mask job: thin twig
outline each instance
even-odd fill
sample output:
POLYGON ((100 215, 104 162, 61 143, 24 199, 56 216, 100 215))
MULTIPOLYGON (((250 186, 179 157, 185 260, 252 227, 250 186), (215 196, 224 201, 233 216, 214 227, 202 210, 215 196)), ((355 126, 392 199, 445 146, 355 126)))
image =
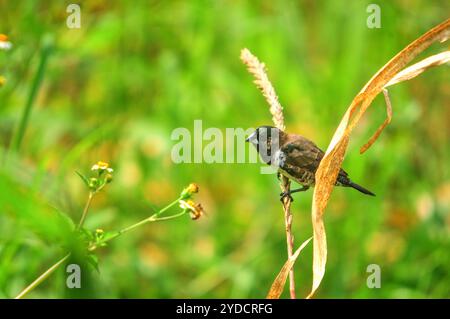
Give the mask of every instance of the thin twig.
MULTIPOLYGON (((293 255, 294 239, 292 232, 292 225, 293 217, 290 208, 291 204, 291 200, 289 196, 285 196, 283 200, 283 206, 285 222, 285 226, 288 256, 290 259, 293 255)), ((294 268, 292 267, 289 273, 289 279, 290 295, 291 299, 296 299, 295 285, 294 268)), ((289 179, 283 176, 280 184, 283 192, 289 192, 290 188, 290 183, 289 179)))
POLYGON ((369 140, 360 150, 360 154, 362 154, 370 148, 372 144, 376 141, 381 133, 387 125, 391 122, 392 118, 392 107, 388 91, 385 87, 382 91, 384 95, 386 106, 387 117, 377 130, 369 140))

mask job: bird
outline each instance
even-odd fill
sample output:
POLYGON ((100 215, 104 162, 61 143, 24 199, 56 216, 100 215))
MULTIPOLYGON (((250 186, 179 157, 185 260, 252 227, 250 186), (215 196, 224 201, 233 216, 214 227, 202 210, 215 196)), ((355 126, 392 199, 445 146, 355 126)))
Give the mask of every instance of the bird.
MULTIPOLYGON (((288 196, 293 200, 291 194, 307 190, 311 187, 315 185, 315 173, 321 161, 324 156, 324 152, 312 141, 300 135, 287 133, 273 126, 260 126, 252 133, 247 137, 246 142, 250 142, 255 147, 263 162, 274 167, 278 170, 278 176, 282 175, 300 184, 301 188, 291 190, 280 194, 280 200, 283 201, 284 197, 288 196)), ((363 187, 353 182, 349 177, 346 171, 341 168, 335 183, 336 186, 351 187, 366 195, 375 196, 375 194, 363 187)))

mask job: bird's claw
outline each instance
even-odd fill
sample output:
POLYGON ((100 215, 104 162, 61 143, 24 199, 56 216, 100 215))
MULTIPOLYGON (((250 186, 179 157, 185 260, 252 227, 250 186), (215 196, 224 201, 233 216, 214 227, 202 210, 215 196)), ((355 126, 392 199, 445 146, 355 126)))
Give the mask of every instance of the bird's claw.
POLYGON ((281 193, 280 194, 280 200, 283 204, 284 200, 285 199, 283 198, 288 197, 292 203, 294 201, 293 197, 292 197, 290 192, 283 192, 281 193))

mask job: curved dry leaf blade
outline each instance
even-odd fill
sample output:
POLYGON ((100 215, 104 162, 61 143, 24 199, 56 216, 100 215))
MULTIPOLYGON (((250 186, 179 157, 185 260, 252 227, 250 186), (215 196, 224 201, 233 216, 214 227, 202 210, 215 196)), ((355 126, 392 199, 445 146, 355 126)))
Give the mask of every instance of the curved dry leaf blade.
POLYGON ((267 299, 279 299, 283 291, 288 275, 300 253, 306 246, 310 242, 313 237, 311 237, 304 242, 302 244, 295 252, 286 262, 277 276, 272 285, 267 296, 267 299))
POLYGON ((312 219, 314 231, 313 278, 313 283, 311 292, 308 297, 312 297, 319 286, 325 272, 326 258, 327 252, 325 231, 322 218, 327 203, 330 196, 345 154, 349 139, 350 134, 374 99, 381 91, 395 76, 404 67, 421 52, 430 46, 433 42, 441 42, 449 37, 450 29, 450 19, 448 19, 430 30, 407 46, 395 56, 373 76, 353 100, 350 106, 347 110, 338 127, 316 172, 316 184, 313 197, 312 215, 312 219))
MULTIPOLYGON (((432 67, 440 66, 449 62, 450 60, 450 51, 446 51, 441 53, 431 56, 411 66, 404 69, 395 75, 395 77, 386 84, 385 88, 392 85, 397 84, 404 81, 410 80, 419 75, 428 69, 432 67)), ((392 116, 392 108, 390 100, 386 89, 382 89, 385 97, 387 117, 383 123, 365 145, 361 147, 360 154, 362 154, 368 150, 378 138, 381 133, 387 125, 391 122, 392 116)))
MULTIPOLYGON (((416 77, 428 69, 432 67, 440 66, 449 62, 450 60, 450 51, 446 51, 441 53, 431 56, 409 67, 404 69, 396 74, 396 76, 385 85, 385 88, 392 85, 397 84, 404 81, 410 80, 416 77)), ((388 93, 386 89, 382 89, 385 97, 387 117, 383 123, 369 140, 360 150, 360 154, 366 152, 377 139, 386 126, 391 122, 392 116, 392 108, 388 93)))
POLYGON ((443 42, 447 40, 450 33, 450 19, 447 20, 436 26, 408 45, 380 69, 369 81, 360 92, 370 92, 375 91, 379 92, 386 84, 394 78, 396 74, 418 55, 435 42, 443 42))
POLYGON ((324 276, 327 257, 327 249, 326 234, 324 226, 323 219, 319 218, 316 222, 314 227, 313 256, 317 256, 313 261, 313 281, 311 293, 305 298, 309 299, 312 297, 318 288, 324 276))
POLYGON ((431 56, 409 67, 408 67, 396 74, 397 75, 384 86, 386 87, 391 86, 398 83, 405 81, 410 80, 419 75, 428 69, 434 67, 442 65, 450 62, 450 51, 447 51, 431 56))
POLYGON ((343 137, 338 143, 328 156, 322 159, 322 163, 325 159, 325 163, 316 173, 316 181, 323 181, 319 184, 317 183, 315 188, 313 197, 312 220, 314 234, 313 249, 313 280, 311 292, 307 297, 308 299, 312 297, 318 288, 324 276, 327 257, 327 250, 326 233, 323 218, 323 213, 330 197, 341 164, 331 159, 336 158, 343 159, 348 142, 349 136, 345 131, 343 137))
POLYGON ((383 89, 384 99, 385 97, 386 107, 387 117, 374 134, 365 145, 361 147, 360 152, 360 154, 362 154, 369 149, 378 138, 381 133, 387 125, 391 122, 392 118, 392 107, 387 89, 383 89))

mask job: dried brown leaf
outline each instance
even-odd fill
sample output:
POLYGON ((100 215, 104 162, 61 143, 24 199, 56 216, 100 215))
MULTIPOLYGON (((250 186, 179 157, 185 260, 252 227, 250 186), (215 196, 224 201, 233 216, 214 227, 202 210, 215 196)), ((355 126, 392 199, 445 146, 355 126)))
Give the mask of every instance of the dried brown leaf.
POLYGON ((377 130, 369 140, 360 150, 360 154, 362 154, 369 149, 378 138, 381 133, 387 125, 391 122, 392 118, 392 107, 387 89, 383 89, 384 98, 385 98, 387 117, 377 130))
MULTIPOLYGON (((419 75, 428 69, 432 67, 438 66, 450 62, 450 51, 446 51, 441 53, 431 56, 411 66, 404 69, 395 75, 395 77, 386 84, 385 88, 392 85, 397 84, 404 81, 410 80, 419 75)), ((383 123, 369 140, 360 150, 360 154, 361 154, 368 150, 378 138, 381 133, 387 125, 391 122, 392 116, 392 109, 390 100, 386 89, 383 89, 383 93, 384 93, 387 111, 387 117, 383 123)))
POLYGON ((288 259, 277 276, 272 285, 267 296, 267 299, 279 299, 283 291, 288 275, 292 268, 300 253, 306 246, 310 242, 313 237, 311 237, 304 242, 303 242, 301 246, 296 250, 294 254, 290 257, 288 259))
POLYGON ((431 56, 411 66, 404 69, 400 72, 396 74, 397 75, 384 86, 386 87, 405 81, 410 80, 415 77, 419 75, 428 69, 437 66, 450 62, 450 51, 446 51, 441 53, 431 56))
POLYGON ((450 31, 450 18, 430 30, 407 46, 395 56, 373 76, 363 88, 356 96, 344 115, 338 127, 316 172, 316 184, 313 195, 312 216, 312 220, 314 232, 313 267, 313 281, 311 293, 307 297, 312 297, 319 286, 324 275, 326 262, 327 252, 325 231, 323 221, 323 214, 334 185, 348 145, 350 134, 374 99, 391 80, 395 78, 396 74, 401 70, 413 59, 420 53, 427 48, 434 42, 441 42, 448 38, 450 31))

